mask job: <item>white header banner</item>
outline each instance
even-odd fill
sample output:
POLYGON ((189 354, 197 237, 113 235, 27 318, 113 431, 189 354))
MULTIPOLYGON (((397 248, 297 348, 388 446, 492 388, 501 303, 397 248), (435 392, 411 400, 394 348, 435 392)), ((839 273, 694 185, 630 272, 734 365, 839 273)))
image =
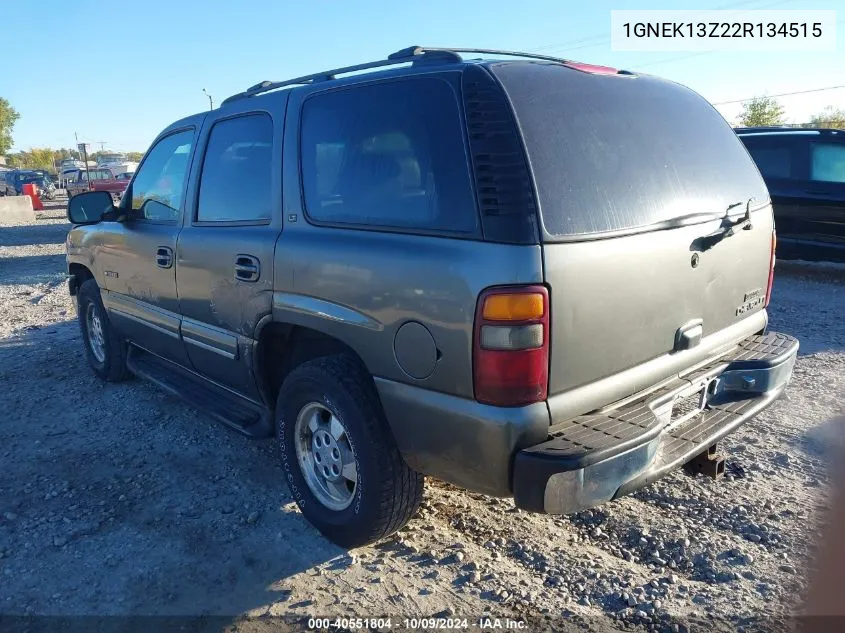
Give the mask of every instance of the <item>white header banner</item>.
POLYGON ((678 10, 612 10, 611 15, 611 49, 615 51, 836 51, 836 10, 757 10, 739 11, 735 10, 713 11, 678 10))

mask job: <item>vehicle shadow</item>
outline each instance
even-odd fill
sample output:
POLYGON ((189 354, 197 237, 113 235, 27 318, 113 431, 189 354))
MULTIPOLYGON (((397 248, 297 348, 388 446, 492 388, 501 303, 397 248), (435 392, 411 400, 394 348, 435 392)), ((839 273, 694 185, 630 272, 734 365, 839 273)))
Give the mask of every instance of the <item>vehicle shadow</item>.
MULTIPOLYGON (((345 565, 345 551, 324 539, 300 514, 288 493, 274 441, 255 442, 230 431, 142 380, 108 384, 95 377, 87 365, 77 323, 73 320, 37 327, 0 341, 0 453, 3 457, 4 489, 0 502, 0 536, 6 551, 3 568, 22 572, 4 575, 3 618, 31 613, 40 616, 108 616, 112 624, 162 630, 165 623, 145 616, 166 616, 181 626, 202 617, 212 630, 223 630, 243 614, 273 605, 275 615, 305 614, 311 596, 302 592, 322 564, 345 565)), ((56 621, 36 619, 24 628, 52 630, 56 621)))
POLYGON ((10 226, 0 226, 0 246, 23 246, 47 244, 63 244, 71 225, 67 223, 47 223, 37 224, 10 226))
POLYGON ((63 253, 54 255, 39 255, 4 257, 0 256, 0 285, 18 285, 46 283, 60 281, 65 279, 66 257, 63 253))

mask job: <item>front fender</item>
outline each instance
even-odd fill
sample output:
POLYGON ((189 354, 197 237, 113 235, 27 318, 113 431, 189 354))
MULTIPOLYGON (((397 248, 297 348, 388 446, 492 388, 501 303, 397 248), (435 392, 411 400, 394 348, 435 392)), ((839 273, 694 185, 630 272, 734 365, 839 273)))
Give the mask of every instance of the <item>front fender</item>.
POLYGON ((97 263, 94 253, 99 242, 95 232, 90 231, 90 227, 81 226, 72 228, 69 232, 66 239, 66 259, 67 273, 71 279, 77 279, 69 284, 72 296, 81 283, 78 279, 78 267, 85 268, 101 289, 107 289, 106 280, 101 267, 97 263))

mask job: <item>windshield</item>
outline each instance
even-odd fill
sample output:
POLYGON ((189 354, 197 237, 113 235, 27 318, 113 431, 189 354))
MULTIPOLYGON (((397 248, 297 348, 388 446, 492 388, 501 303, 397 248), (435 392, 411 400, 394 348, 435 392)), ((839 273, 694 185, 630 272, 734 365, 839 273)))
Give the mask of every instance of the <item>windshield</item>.
POLYGON ((511 99, 534 176, 544 229, 548 238, 637 229, 693 213, 723 213, 731 203, 743 202, 734 212, 739 213, 750 198, 763 205, 769 197, 759 173, 735 133, 714 108, 696 93, 679 85, 648 76, 602 76, 564 68, 559 65, 518 62, 491 66, 511 99))

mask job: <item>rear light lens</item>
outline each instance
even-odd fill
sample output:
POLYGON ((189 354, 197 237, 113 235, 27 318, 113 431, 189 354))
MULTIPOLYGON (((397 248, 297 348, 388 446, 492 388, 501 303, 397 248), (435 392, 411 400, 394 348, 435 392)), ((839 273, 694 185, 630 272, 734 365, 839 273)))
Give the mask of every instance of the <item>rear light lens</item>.
POLYGON ((549 301, 547 288, 541 286, 489 288, 480 295, 475 318, 474 343, 474 389, 477 401, 498 406, 520 406, 545 400, 547 396, 549 353, 549 301))
POLYGON ((776 234, 773 229, 772 236, 769 277, 766 292, 765 305, 766 309, 769 305, 771 298, 775 266, 776 254, 776 234))
POLYGON ((615 75, 619 73, 618 69, 600 65, 571 61, 563 62, 563 65, 569 68, 592 74, 609 75, 615 75))

